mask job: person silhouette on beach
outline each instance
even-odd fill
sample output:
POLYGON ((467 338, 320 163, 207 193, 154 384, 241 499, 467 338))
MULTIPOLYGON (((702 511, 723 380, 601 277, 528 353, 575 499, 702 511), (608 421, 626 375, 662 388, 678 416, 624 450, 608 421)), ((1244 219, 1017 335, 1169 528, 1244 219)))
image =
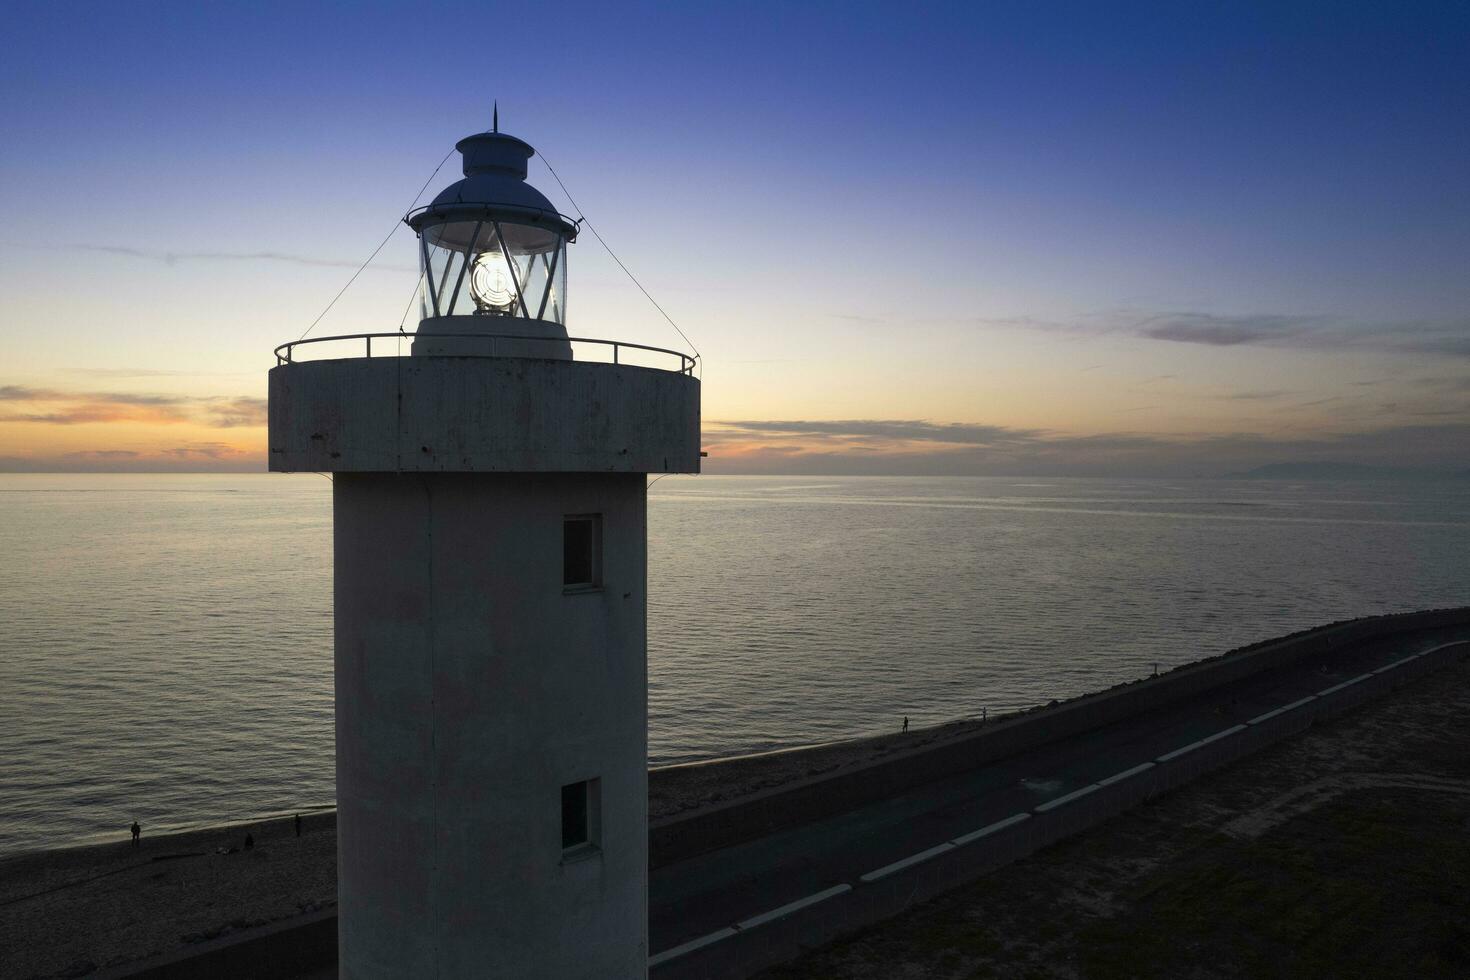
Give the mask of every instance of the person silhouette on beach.
POLYGON ((135 849, 139 846, 139 842, 141 830, 139 823, 135 820, 131 825, 131 832, 132 844, 135 849))
POLYGON ((253 849, 254 845, 254 840, 253 835, 247 832, 247 833, 244 839, 244 849, 247 850, 253 849))
POLYGON ((908 716, 904 716, 902 724, 902 732, 906 734, 909 729, 909 720, 908 716))
POLYGON ((297 813, 294 817, 294 826, 295 836, 299 838, 302 833, 302 817, 297 813))

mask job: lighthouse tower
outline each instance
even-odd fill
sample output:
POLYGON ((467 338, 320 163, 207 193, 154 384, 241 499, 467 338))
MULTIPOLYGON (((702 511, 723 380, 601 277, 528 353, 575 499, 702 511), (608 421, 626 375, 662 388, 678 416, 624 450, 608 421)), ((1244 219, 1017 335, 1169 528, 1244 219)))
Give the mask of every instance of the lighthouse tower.
POLYGON ((532 146, 497 130, 460 140, 464 177, 404 219, 418 238, 422 319, 415 334, 369 333, 282 345, 269 378, 269 466, 277 472, 325 472, 333 475, 336 744, 339 852, 339 963, 343 978, 472 977, 627 978, 647 975, 646 473, 698 472, 700 388, 688 356, 635 344, 568 336, 567 249, 578 229, 525 180, 532 146))

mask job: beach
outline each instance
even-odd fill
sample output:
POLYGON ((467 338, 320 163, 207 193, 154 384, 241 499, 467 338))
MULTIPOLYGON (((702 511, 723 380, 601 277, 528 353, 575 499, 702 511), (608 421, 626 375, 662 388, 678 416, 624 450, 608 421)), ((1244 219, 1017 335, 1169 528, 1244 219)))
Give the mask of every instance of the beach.
MULTIPOLYGON (((327 812, 305 815, 299 839, 291 817, 258 820, 153 837, 144 826, 138 848, 132 845, 127 827, 119 827, 117 842, 24 853, 0 860, 0 933, 7 937, 0 972, 3 979, 76 977, 336 906, 336 814, 327 812), (242 847, 247 833, 254 839, 252 849, 242 847)), ((650 819, 683 814, 796 780, 861 764, 897 751, 924 747, 973 731, 978 722, 961 722, 925 729, 782 752, 655 770, 650 774, 650 819)))

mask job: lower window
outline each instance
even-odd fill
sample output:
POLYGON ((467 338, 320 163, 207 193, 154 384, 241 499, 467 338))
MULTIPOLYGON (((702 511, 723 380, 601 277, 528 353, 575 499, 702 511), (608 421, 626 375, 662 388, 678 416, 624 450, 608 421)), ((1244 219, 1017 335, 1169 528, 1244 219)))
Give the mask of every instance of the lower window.
POLYGON ((562 847, 564 854, 594 849, 600 845, 599 825, 600 809, 600 779, 591 779, 564 785, 561 790, 562 836, 562 847))

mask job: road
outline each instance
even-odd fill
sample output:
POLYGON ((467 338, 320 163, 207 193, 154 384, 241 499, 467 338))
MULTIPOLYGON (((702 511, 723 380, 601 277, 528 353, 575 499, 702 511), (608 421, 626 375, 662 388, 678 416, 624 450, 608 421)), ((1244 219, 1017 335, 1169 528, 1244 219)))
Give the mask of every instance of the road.
POLYGON ((1262 674, 1184 702, 1017 755, 862 808, 656 869, 650 880, 650 948, 654 956, 778 908, 843 884, 857 886, 861 877, 954 838, 1062 798, 1089 785, 1246 722, 1402 658, 1454 640, 1470 639, 1470 629, 1462 628, 1368 642, 1335 652, 1330 663, 1317 660, 1262 674))

